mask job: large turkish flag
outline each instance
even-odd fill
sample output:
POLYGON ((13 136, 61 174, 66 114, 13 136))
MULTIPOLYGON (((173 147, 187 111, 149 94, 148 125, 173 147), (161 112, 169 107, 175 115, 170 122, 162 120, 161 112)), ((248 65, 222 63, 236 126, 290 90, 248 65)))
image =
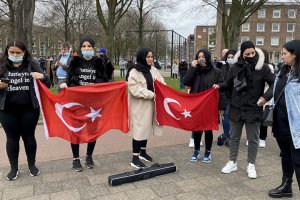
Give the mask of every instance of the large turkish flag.
POLYGON ((83 86, 73 87, 66 88, 57 95, 53 94, 50 90, 39 81, 38 80, 35 88, 43 115, 44 125, 46 137, 59 137, 69 141, 75 144, 91 142, 96 140, 100 136, 111 129, 117 129, 125 133, 128 133, 128 110, 126 94, 126 89, 127 85, 124 81, 108 83, 102 83, 83 86))
POLYGON ((194 94, 188 94, 177 91, 157 81, 154 82, 156 99, 155 100, 156 104, 156 116, 157 122, 161 125, 169 126, 189 131, 210 130, 218 130, 218 111, 219 93, 217 89, 212 88, 203 92, 198 93, 194 94))

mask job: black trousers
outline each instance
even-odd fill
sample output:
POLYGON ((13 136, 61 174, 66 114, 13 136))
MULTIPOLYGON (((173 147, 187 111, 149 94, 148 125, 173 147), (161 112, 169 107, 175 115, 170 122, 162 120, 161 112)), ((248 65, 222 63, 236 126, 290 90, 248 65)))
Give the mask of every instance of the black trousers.
POLYGON ((27 110, 5 111, 0 111, 0 121, 4 130, 6 134, 7 141, 6 142, 6 149, 10 164, 12 169, 18 169, 19 145, 20 136, 24 143, 25 151, 27 156, 27 160, 29 165, 33 165, 35 164, 37 145, 35 137, 35 131, 36 127, 39 117, 40 109, 29 109, 27 110))
MULTIPOLYGON (((212 144, 213 140, 213 134, 211 130, 207 130, 203 132, 205 132, 205 148, 207 151, 211 151, 212 144)), ((193 132, 194 138, 194 149, 196 150, 200 150, 200 142, 202 137, 203 131, 195 131, 193 132)))
POLYGON ((133 138, 132 143, 133 153, 140 153, 141 149, 145 149, 147 145, 147 140, 144 140, 138 141, 134 139, 133 138))
POLYGON ((268 126, 263 126, 261 123, 260 127, 260 131, 259 138, 261 140, 266 140, 267 136, 267 132, 268 126))
MULTIPOLYGON (((96 141, 92 142, 91 142, 87 144, 87 151, 86 155, 88 156, 92 156, 93 152, 95 147, 96 141)), ((79 144, 72 144, 71 142, 71 147, 73 155, 73 158, 79 158, 79 144)))
POLYGON ((300 149, 295 149, 293 143, 291 139, 289 140, 285 140, 276 138, 278 144, 280 149, 280 153, 282 168, 283 176, 292 178, 295 171, 299 189, 300 189, 300 149))

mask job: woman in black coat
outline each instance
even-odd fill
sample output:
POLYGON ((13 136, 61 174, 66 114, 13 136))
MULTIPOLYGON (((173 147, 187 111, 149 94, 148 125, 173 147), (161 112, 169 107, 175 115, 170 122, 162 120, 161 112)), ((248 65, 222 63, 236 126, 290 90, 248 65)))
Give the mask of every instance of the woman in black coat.
MULTIPOLYGON (((67 83, 63 83, 59 86, 62 88, 70 87, 79 86, 98 83, 108 82, 108 80, 103 59, 96 56, 94 56, 94 44, 95 44, 93 39, 87 36, 81 38, 80 42, 80 46, 82 54, 82 56, 75 56, 71 62, 70 61, 69 72, 67 78, 67 83)), ((79 151, 79 144, 75 144, 71 143, 71 145, 73 156, 72 168, 77 172, 79 172, 83 170, 80 160, 79 151)), ((94 168, 94 163, 92 157, 96 141, 88 143, 85 163, 88 168, 94 168)))
MULTIPOLYGON (((200 49, 197 53, 194 61, 192 61, 191 66, 184 77, 183 83, 187 86, 191 86, 190 93, 199 93, 211 88, 215 84, 221 83, 223 81, 223 77, 222 73, 219 69, 215 68, 212 61, 210 52, 206 49, 200 49)), ((203 131, 205 132, 205 148, 206 148, 202 162, 207 163, 211 162, 211 151, 213 136, 212 130, 199 130, 194 132, 194 153, 190 159, 191 162, 196 162, 200 157, 200 143, 202 136, 203 131)), ((220 106, 222 107, 219 109, 224 111, 226 106, 225 103, 225 95, 222 93, 220 96, 220 106)))

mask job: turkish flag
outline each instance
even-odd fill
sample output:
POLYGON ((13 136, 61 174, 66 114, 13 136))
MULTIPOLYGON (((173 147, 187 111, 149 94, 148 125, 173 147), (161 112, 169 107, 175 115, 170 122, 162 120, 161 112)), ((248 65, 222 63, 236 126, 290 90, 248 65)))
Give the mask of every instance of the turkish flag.
POLYGON ((37 81, 35 87, 36 92, 42 112, 46 137, 59 137, 69 141, 75 144, 86 143, 94 141, 100 136, 111 129, 117 129, 125 133, 129 131, 128 124, 128 110, 126 94, 127 83, 123 81, 107 83, 92 84, 84 86, 70 87, 65 89, 56 95, 54 94, 45 86, 39 81, 37 81))
POLYGON ((212 88, 200 93, 192 94, 188 94, 177 91, 157 81, 154 82, 156 99, 155 100, 156 108, 156 116, 157 122, 161 125, 169 126, 189 131, 210 130, 218 130, 218 108, 219 94, 217 89, 212 88))

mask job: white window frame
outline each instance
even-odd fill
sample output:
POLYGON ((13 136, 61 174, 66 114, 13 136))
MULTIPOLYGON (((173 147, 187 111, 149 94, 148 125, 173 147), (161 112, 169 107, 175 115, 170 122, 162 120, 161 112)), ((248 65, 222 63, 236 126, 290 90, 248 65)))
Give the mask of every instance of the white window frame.
POLYGON ((272 23, 272 32, 280 32, 280 23, 272 23), (278 30, 274 29, 274 25, 278 25, 278 29, 276 29, 278 30))
POLYGON ((32 54, 37 54, 37 53, 36 49, 32 49, 32 54))
POLYGON ((288 9, 288 13, 287 11, 288 15, 288 18, 296 18, 297 10, 295 9, 288 9), (294 15, 292 16, 290 16, 290 12, 293 12, 294 15))
POLYGON ((279 37, 271 37, 271 46, 279 46, 279 37), (277 43, 273 43, 274 39, 278 40, 277 41, 277 43))
POLYGON ((287 32, 295 32, 295 23, 287 23, 287 32), (293 30, 289 30, 289 25, 293 25, 293 30))
POLYGON ((266 9, 259 9, 257 15, 258 18, 265 18, 266 16, 266 9), (260 14, 261 14, 261 15, 260 16, 260 14))
POLYGON ((264 37, 259 36, 257 37, 256 38, 256 46, 263 46, 264 44, 264 37), (262 43, 259 43, 260 42, 262 43))
POLYGON ((247 23, 242 24, 242 32, 250 32, 250 23, 247 22, 247 23))
POLYGON ((295 39, 293 36, 287 36, 286 38, 286 42, 288 42, 295 39))
POLYGON ((257 23, 257 32, 265 32, 265 23, 257 23), (262 30, 259 30, 259 25, 262 25, 262 30))
POLYGON ((203 32, 206 32, 207 31, 206 28, 203 28, 203 32))
POLYGON ((250 39, 250 37, 248 36, 241 36, 241 43, 243 43, 245 41, 249 41, 250 39))
POLYGON ((273 16, 272 14, 273 18, 281 18, 281 10, 279 9, 275 9, 274 11, 273 9, 273 16), (279 16, 275 16, 274 14, 277 13, 278 11, 279 16))

